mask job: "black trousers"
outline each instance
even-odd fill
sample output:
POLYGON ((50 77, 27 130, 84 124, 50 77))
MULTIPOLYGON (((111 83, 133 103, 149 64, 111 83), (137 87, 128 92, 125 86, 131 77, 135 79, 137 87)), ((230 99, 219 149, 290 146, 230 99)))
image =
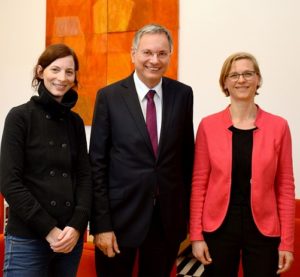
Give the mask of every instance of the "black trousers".
POLYGON ((233 206, 229 208, 228 213, 224 222, 217 231, 209 233, 208 232, 204 233, 204 237, 209 249, 212 260, 212 264, 206 266, 202 276, 212 276, 217 277, 226 276, 231 277, 238 276, 238 272, 240 260, 242 258, 243 271, 245 277, 265 277, 278 276, 276 272, 278 268, 278 249, 280 238, 278 237, 268 237, 261 234, 254 223, 250 207, 240 206, 233 206))
POLYGON ((109 258, 102 253, 103 252, 96 247, 95 254, 97 277, 131 277, 132 275, 134 264, 137 253, 138 253, 138 277, 169 277, 176 260, 180 244, 180 242, 168 243, 165 237, 160 216, 159 206, 156 206, 153 213, 151 225, 148 233, 142 245, 138 248, 120 247, 120 251, 121 253, 112 258, 109 258))

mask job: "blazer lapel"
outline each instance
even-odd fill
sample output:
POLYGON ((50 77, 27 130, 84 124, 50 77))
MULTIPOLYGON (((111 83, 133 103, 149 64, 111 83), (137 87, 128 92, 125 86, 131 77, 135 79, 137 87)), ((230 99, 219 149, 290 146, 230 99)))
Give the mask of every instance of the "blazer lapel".
POLYGON ((122 91, 122 96, 134 121, 135 121, 137 128, 151 152, 154 155, 151 142, 146 125, 144 117, 142 112, 140 103, 138 97, 133 79, 133 75, 131 75, 120 84, 125 88, 123 92, 122 91))
POLYGON ((159 155, 162 150, 164 143, 167 143, 168 133, 168 126, 169 128, 171 122, 174 104, 173 104, 175 99, 175 95, 170 88, 169 84, 170 80, 163 78, 162 85, 163 100, 162 113, 162 118, 161 127, 160 138, 158 148, 158 157, 160 156, 159 155))

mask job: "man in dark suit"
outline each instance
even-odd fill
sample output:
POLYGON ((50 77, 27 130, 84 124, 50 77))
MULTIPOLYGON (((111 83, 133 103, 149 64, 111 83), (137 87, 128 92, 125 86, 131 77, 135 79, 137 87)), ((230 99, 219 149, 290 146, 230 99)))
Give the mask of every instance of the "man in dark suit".
POLYGON ((135 34, 131 54, 135 69, 134 73, 127 78, 99 90, 97 96, 91 133, 90 153, 93 175, 94 193, 91 225, 91 229, 96 247, 96 267, 98 276, 131 276, 136 254, 139 253, 139 276, 169 276, 176 259, 180 243, 186 237, 194 146, 193 119, 193 93, 191 87, 163 76, 169 65, 173 44, 169 31, 162 26, 153 24, 145 26, 135 34))

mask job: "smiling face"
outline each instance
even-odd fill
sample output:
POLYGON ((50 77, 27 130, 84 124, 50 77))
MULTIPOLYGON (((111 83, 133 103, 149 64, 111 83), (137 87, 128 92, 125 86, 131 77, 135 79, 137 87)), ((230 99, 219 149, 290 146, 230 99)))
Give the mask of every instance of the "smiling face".
POLYGON ((73 57, 71 55, 65 57, 54 60, 53 62, 44 69, 40 66, 38 66, 38 72, 39 78, 43 79, 45 87, 58 102, 60 102, 67 91, 73 87, 76 75, 75 70, 75 65, 73 57))
POLYGON ((166 34, 162 33, 147 33, 142 36, 139 43, 137 49, 132 49, 131 56, 133 64, 134 62, 136 72, 140 80, 146 85, 151 88, 158 84, 161 78, 168 68, 170 60, 170 46, 166 34))
MULTIPOLYGON (((239 76, 237 80, 233 80, 229 77, 226 78, 224 88, 228 90, 230 97, 232 101, 236 100, 237 101, 254 101, 255 94, 260 83, 260 78, 257 73, 252 75, 254 76, 246 78, 242 75, 239 76)), ((229 71, 228 76, 238 74, 246 73, 251 72, 255 72, 254 66, 252 61, 248 59, 240 59, 233 62, 229 71)))

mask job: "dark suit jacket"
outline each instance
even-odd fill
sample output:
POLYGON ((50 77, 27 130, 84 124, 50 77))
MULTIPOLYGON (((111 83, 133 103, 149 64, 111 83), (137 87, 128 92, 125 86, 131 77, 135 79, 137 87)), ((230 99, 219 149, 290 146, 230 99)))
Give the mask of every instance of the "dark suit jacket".
POLYGON ((133 79, 133 74, 125 79, 99 90, 97 96, 91 133, 90 150, 90 157, 92 166, 94 191, 91 227, 91 234, 113 230, 116 234, 119 245, 130 247, 138 247, 146 236, 151 220, 155 192, 158 185, 159 193, 158 198, 164 230, 170 243, 181 241, 186 237, 189 208, 189 200, 193 160, 194 144, 193 121, 193 93, 191 87, 169 78, 163 78, 162 84, 163 94, 162 119, 160 138, 157 158, 155 158, 133 79))

